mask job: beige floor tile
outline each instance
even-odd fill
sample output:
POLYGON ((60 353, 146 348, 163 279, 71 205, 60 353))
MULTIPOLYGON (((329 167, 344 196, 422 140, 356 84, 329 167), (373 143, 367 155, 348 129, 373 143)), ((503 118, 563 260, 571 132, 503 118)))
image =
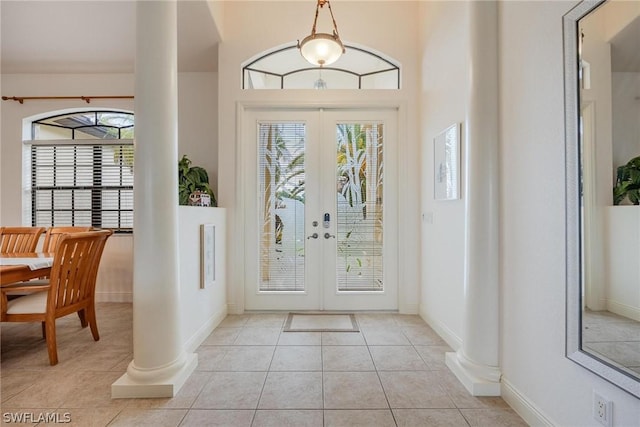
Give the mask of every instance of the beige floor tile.
POLYGON ((3 403, 3 407, 28 408, 55 408, 60 407, 70 393, 79 383, 82 372, 61 372, 44 372, 39 379, 30 386, 3 403))
POLYGON ((374 371, 375 369, 369 350, 366 346, 322 346, 322 362, 324 371, 374 371))
POLYGON ((118 408, 91 408, 87 409, 69 408, 58 408, 55 412, 63 416, 68 415, 70 422, 66 423, 55 422, 38 424, 38 426, 59 426, 61 425, 75 427, 100 427, 107 426, 122 411, 118 408))
POLYGON ((390 410, 386 409, 369 410, 325 410, 324 415, 325 421, 323 426, 327 427, 396 427, 394 419, 390 410))
POLYGON ((452 400, 457 408, 465 408, 469 409, 478 408, 508 408, 508 406, 502 398, 498 397, 478 397, 470 395, 464 386, 459 381, 451 371, 447 370, 440 371, 433 371, 432 373, 438 381, 447 394, 452 400))
POLYGON ((379 371, 396 371, 400 370, 409 371, 426 370, 427 366, 417 352, 412 346, 368 346, 376 368, 379 371))
POLYGON ((322 332, 322 345, 334 346, 335 345, 366 345, 364 338, 361 332, 322 332))
POLYGON ((134 409, 126 409, 119 413, 109 427, 136 427, 140 426, 161 427, 177 427, 185 416, 188 411, 181 409, 146 410, 134 409))
POLYGON ((324 372, 324 401, 325 409, 386 409, 389 407, 379 380, 378 375, 374 372, 324 372))
POLYGON ((426 326, 406 326, 401 328, 403 333, 411 343, 413 345, 445 345, 445 343, 430 327, 426 326))
POLYGON ((397 327, 387 327, 383 328, 369 327, 363 327, 362 331, 367 345, 371 346, 374 345, 411 345, 408 339, 403 334, 401 329, 397 327))
POLYGON ((202 344, 203 345, 232 345, 243 328, 217 328, 208 336, 202 344))
POLYGON ((288 345, 312 345, 317 346, 321 345, 322 333, 318 332, 282 332, 279 337, 278 344, 279 346, 288 345))
POLYGON ((322 355, 320 346, 277 346, 271 364, 270 371, 322 371, 322 355))
POLYGON ((322 409, 323 405, 322 394, 322 372, 269 372, 262 393, 258 407, 260 409, 322 409))
POLYGON ((287 333, 280 332, 287 313, 235 315, 228 316, 197 350, 199 362, 197 369, 173 399, 110 399, 111 384, 125 372, 133 357, 131 304, 99 303, 97 307, 101 340, 95 343, 87 329, 80 328, 77 316, 68 316, 57 321, 60 364, 50 367, 40 325, 35 323, 0 323, 1 384, 2 412, 29 412, 34 414, 69 411, 74 426, 136 426, 141 425, 234 426, 265 425, 288 426, 327 425, 388 425, 390 401, 398 426, 454 426, 470 424, 475 426, 526 425, 500 397, 472 397, 444 364, 444 353, 451 351, 418 316, 366 313, 356 315, 363 332, 287 333), (411 342, 428 370, 413 370, 420 366, 411 350, 411 342), (277 369, 320 369, 324 371, 277 371, 277 369), (411 368, 411 371, 385 371, 392 368, 411 368), (374 360, 380 370, 375 372, 374 360))
POLYGON ((267 371, 271 363, 274 352, 275 346, 230 346, 224 348, 225 354, 224 358, 213 367, 213 371, 267 371))
POLYGON ((128 399, 127 406, 125 406, 129 409, 186 409, 190 408, 205 386, 209 383, 212 373, 210 372, 195 371, 188 379, 173 398, 159 398, 137 399, 128 399))
POLYGON ((29 387, 42 376, 41 372, 35 371, 28 371, 14 370, 12 371, 2 370, 2 375, 0 383, 1 388, 0 393, 2 403, 29 387))
POLYGON ((394 314, 378 313, 360 313, 356 315, 356 319, 358 323, 361 327, 394 327, 398 325, 394 318, 394 314))
POLYGON ((111 399, 111 386, 122 374, 115 372, 82 372, 79 376, 75 385, 67 395, 62 404, 62 407, 69 408, 83 408, 87 409, 94 408, 124 408, 127 403, 127 399, 111 399))
POLYGON ((246 324, 249 319, 250 315, 228 315, 223 320, 218 326, 218 328, 225 328, 229 327, 233 328, 242 327, 246 324))
POLYGON ((198 366, 195 368, 199 371, 210 371, 217 370, 227 354, 228 348, 224 346, 200 346, 197 351, 198 357, 198 366))
POLYGON ((405 326, 427 326, 426 322, 419 316, 415 315, 396 314, 392 316, 396 322, 396 324, 402 327, 405 326))
POLYGON ((234 341, 234 345, 276 345, 278 341, 281 330, 279 327, 247 327, 242 329, 242 330, 234 341))
POLYGON ((257 405, 266 377, 266 372, 214 372, 200 394, 195 401, 192 408, 197 409, 255 409, 257 405))
POLYGON ((201 427, 205 426, 210 427, 250 427, 254 416, 254 410, 190 410, 179 427, 201 427))
POLYGON ((287 314, 281 313, 276 314, 254 314, 250 315, 248 321, 244 326, 248 328, 282 328, 284 324, 287 314))
POLYGON ((323 427, 323 414, 322 410, 257 410, 255 416, 252 427, 298 427, 302 426, 307 427, 323 427))
POLYGON ((391 408, 455 408, 454 404, 431 371, 381 371, 379 375, 391 408))
POLYGON ((460 411, 471 427, 526 427, 527 425, 514 411, 509 408, 497 408, 493 409, 461 409, 460 411))
POLYGON ((398 427, 414 427, 419 426, 442 427, 469 427, 466 421, 458 409, 393 409, 393 413, 398 427))
POLYGON ((444 370, 448 369, 445 363, 445 354, 448 352, 454 352, 450 347, 445 345, 446 346, 415 346, 415 348, 418 353, 422 358, 426 364, 429 370, 444 370))

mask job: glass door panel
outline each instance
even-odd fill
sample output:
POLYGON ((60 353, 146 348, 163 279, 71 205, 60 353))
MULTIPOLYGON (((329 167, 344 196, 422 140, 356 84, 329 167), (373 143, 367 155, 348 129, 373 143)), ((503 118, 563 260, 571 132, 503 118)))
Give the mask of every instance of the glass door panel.
POLYGON ((336 205, 337 221, 336 245, 337 249, 336 277, 338 291, 362 291, 379 292, 384 290, 383 273, 383 180, 384 165, 383 158, 383 141, 384 123, 337 123, 336 128, 336 171, 337 201, 336 205))
POLYGON ((305 291, 305 241, 304 237, 305 219, 305 161, 306 125, 302 123, 284 123, 258 123, 259 146, 258 151, 258 203, 260 223, 260 260, 259 291, 305 291))

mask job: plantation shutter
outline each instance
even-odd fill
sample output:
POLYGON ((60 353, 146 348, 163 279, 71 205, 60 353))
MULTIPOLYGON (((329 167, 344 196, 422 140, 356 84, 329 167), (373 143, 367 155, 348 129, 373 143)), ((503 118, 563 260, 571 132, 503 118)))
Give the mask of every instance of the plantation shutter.
POLYGON ((106 140, 86 139, 75 139, 71 140, 44 140, 24 141, 30 148, 32 210, 32 226, 88 226, 113 229, 119 232, 131 232, 133 228, 133 139, 106 140))

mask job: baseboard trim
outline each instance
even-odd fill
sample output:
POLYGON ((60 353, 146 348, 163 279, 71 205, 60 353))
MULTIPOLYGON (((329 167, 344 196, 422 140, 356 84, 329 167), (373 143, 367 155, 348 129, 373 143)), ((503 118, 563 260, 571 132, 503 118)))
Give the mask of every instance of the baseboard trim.
POLYGON ((550 420, 532 403, 522 394, 507 380, 503 376, 501 380, 501 395, 504 401, 526 422, 531 426, 540 426, 551 427, 558 425, 550 420))
POLYGON ((607 300, 606 306, 608 311, 634 320, 636 321, 640 321, 640 309, 632 306, 611 300, 607 300))
POLYGON ((462 341, 456 334, 443 324, 441 322, 437 321, 429 316, 422 306, 420 306, 419 313, 420 317, 448 344, 455 352, 460 349, 462 345, 462 341))
POLYGON ((228 310, 226 305, 223 305, 212 315, 210 319, 201 326, 192 337, 191 337, 185 342, 184 346, 186 353, 194 353, 197 349, 206 339, 211 333, 224 319, 227 315, 228 310))

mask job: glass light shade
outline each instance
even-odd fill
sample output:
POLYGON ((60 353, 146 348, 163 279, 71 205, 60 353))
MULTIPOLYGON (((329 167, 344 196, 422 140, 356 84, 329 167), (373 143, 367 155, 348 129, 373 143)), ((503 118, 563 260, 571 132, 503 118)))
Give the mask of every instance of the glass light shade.
POLYGON ((329 34, 323 33, 317 33, 314 35, 307 36, 300 44, 300 51, 302 56, 310 63, 317 66, 325 66, 333 63, 339 59, 345 49, 340 39, 329 34))

